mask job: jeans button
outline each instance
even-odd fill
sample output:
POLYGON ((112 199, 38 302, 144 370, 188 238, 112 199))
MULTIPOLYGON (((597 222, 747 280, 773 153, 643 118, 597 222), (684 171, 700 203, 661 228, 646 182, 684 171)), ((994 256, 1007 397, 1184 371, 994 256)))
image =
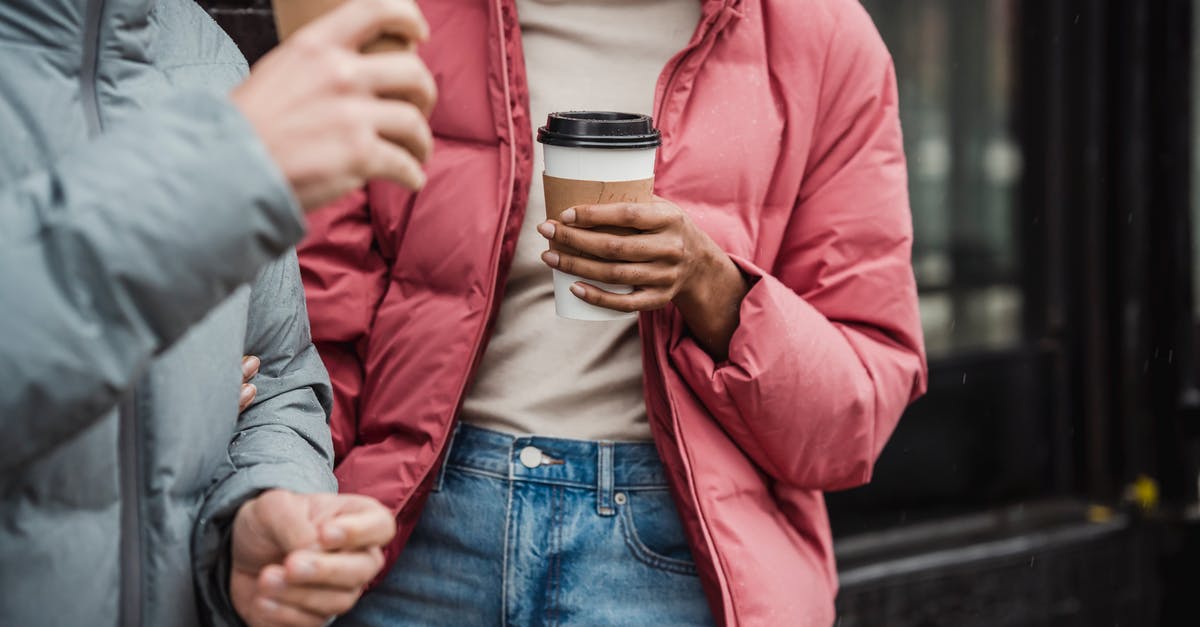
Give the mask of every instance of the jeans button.
POLYGON ((526 446, 519 452, 519 459, 523 466, 531 469, 539 467, 542 463, 543 459, 543 455, 539 448, 532 446, 526 446))

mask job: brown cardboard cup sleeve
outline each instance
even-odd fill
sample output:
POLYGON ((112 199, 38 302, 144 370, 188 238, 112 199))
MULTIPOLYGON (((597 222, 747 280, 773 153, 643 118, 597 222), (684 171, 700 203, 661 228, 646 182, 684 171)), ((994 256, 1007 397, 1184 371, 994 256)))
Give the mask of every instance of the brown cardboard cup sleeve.
MULTIPOLYGON (((343 4, 346 0, 272 0, 276 27, 279 40, 283 41, 301 27, 343 4)), ((401 38, 385 36, 363 47, 364 52, 398 51, 407 51, 412 49, 411 43, 401 38)))
MULTIPOLYGON (((566 209, 581 205, 648 202, 653 199, 653 177, 628 181, 598 181, 566 179, 543 174, 543 178, 547 219, 557 219, 566 209)), ((625 235, 635 233, 635 229, 612 227, 596 227, 595 230, 609 233, 625 235)), ((565 249, 551 242, 551 249, 578 255, 577 251, 565 249)))

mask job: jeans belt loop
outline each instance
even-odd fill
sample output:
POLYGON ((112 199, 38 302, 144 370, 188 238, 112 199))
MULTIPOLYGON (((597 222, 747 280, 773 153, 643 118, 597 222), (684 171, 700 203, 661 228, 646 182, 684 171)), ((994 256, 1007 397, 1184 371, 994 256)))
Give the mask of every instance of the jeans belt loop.
POLYGON ((614 476, 613 443, 609 441, 602 441, 598 443, 597 494, 597 513, 602 516, 612 516, 616 513, 613 506, 614 490, 614 476))

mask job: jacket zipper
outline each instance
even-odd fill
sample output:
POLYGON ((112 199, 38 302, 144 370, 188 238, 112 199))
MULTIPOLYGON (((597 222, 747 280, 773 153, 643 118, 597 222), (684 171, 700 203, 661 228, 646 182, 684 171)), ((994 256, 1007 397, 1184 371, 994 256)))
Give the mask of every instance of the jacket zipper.
POLYGON ((654 119, 657 126, 662 129, 663 111, 670 94, 676 78, 682 68, 697 49, 701 47, 709 37, 723 12, 729 10, 729 0, 725 1, 719 9, 708 15, 702 16, 702 21, 691 41, 668 62, 667 80, 663 85, 663 89, 654 108, 654 119))
POLYGON ((123 397, 119 405, 120 495, 120 543, 121 577, 119 610, 122 627, 140 626, 143 621, 141 601, 142 597, 142 574, 141 499, 142 472, 139 445, 141 436, 136 413, 137 393, 135 388, 131 388, 123 397))
MULTIPOLYGON (((506 187, 506 196, 502 205, 504 213, 500 218, 500 228, 493 245, 493 249, 488 272, 494 277, 493 286, 485 302, 485 315, 484 322, 475 339, 475 353, 467 373, 460 386, 456 414, 460 411, 469 382, 476 372, 484 351, 483 346, 487 330, 499 311, 494 311, 496 294, 502 284, 498 266, 504 243, 506 227, 511 216, 515 182, 517 175, 515 170, 517 162, 517 143, 516 130, 512 117, 511 73, 508 62, 508 52, 504 47, 506 43, 504 28, 504 4, 509 1, 516 20, 516 7, 515 0, 494 0, 497 11, 501 63, 504 89, 505 107, 505 120, 512 147, 509 158, 509 171, 512 178, 506 187)), ((520 37, 519 22, 517 36, 520 37)))
MULTIPOLYGON (((136 412, 137 388, 135 383, 123 396, 118 406, 119 433, 118 437, 120 498, 120 560, 119 625, 126 627, 142 626, 142 574, 141 499, 142 470, 139 449, 140 433, 136 412)), ((96 138, 103 130, 97 85, 101 43, 100 33, 107 0, 90 0, 87 7, 80 75, 81 102, 89 138, 96 138)))
MULTIPOLYGON (((736 610, 733 606, 732 593, 715 543, 711 539, 708 523, 700 505, 690 461, 679 433, 679 417, 675 410, 676 403, 667 384, 664 356, 659 355, 658 345, 644 340, 644 351, 651 351, 655 368, 658 372, 659 382, 665 392, 667 409, 672 427, 675 431, 675 444, 686 474, 696 515, 709 545, 723 599, 722 604, 727 615, 733 615, 733 620, 729 625, 738 625, 736 610)), ((664 126, 664 112, 671 95, 676 78, 686 63, 707 41, 714 34, 715 28, 722 18, 722 13, 730 10, 730 2, 726 0, 715 12, 703 17, 696 38, 670 61, 667 78, 654 109, 656 126, 661 130, 664 126)), ((665 331, 669 339, 671 325, 666 317, 655 312, 643 317, 642 332, 643 338, 647 338, 645 331, 652 328, 657 335, 665 331)), ((661 149, 656 156, 656 172, 660 170, 663 155, 661 149)), ((651 412, 651 404, 647 401, 647 410, 651 412)), ((719 619, 724 625, 724 616, 719 619)))
MULTIPOLYGON (((457 395, 458 399, 452 421, 461 409, 467 387, 477 368, 481 357, 484 337, 492 318, 496 291, 500 283, 499 274, 497 268, 503 247, 505 229, 511 209, 513 193, 511 181, 503 206, 504 215, 500 217, 500 229, 494 243, 488 272, 496 277, 495 284, 489 293, 485 302, 483 324, 479 326, 474 339, 475 353, 469 366, 460 383, 457 395)), ((500 57, 502 68, 506 114, 506 119, 510 140, 513 144, 509 159, 509 171, 515 180, 515 169, 517 160, 515 142, 517 141, 511 113, 511 89, 509 83, 508 54, 504 49, 505 37, 503 18, 503 3, 510 0, 493 0, 497 12, 495 25, 499 33, 498 40, 501 46, 500 57)), ((447 444, 453 432, 453 428, 446 430, 438 445, 439 455, 438 459, 426 469, 418 485, 424 485, 428 480, 433 469, 440 466, 441 456, 445 454, 447 444)), ((407 508, 412 498, 412 493, 400 507, 401 511, 407 508)))
POLYGON ((95 138, 103 129, 99 109, 99 100, 97 86, 101 24, 105 7, 105 0, 90 0, 87 9, 80 77, 81 95, 81 103, 84 111, 89 137, 95 138))
POLYGON ((677 75, 684 64, 703 40, 703 36, 694 43, 690 44, 677 54, 669 63, 670 70, 658 103, 654 108, 654 121, 656 126, 661 129, 663 116, 663 111, 672 89, 677 75))

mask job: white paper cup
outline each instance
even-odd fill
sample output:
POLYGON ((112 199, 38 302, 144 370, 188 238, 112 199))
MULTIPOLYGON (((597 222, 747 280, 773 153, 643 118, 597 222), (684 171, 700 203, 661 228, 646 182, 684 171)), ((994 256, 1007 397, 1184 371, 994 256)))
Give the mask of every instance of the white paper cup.
MULTIPOLYGON (((545 176, 560 180, 546 182, 547 216, 553 218, 563 210, 576 204, 631 201, 647 201, 651 198, 656 155, 659 137, 648 116, 607 112, 570 112, 551 114, 546 127, 539 129, 538 139, 544 150, 545 176)), ((564 318, 595 321, 628 319, 637 315, 595 306, 576 297, 570 290, 573 284, 582 281, 613 293, 629 294, 633 287, 588 280, 557 270, 552 270, 557 315, 564 318)))

